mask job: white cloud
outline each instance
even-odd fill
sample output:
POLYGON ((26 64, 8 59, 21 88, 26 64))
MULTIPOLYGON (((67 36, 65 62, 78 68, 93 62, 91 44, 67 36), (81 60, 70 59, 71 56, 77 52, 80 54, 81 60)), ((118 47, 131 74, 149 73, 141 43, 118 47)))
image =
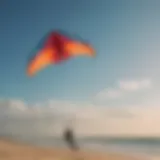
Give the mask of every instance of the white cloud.
POLYGON ((106 89, 98 93, 96 96, 99 100, 103 100, 107 98, 117 98, 123 95, 123 93, 118 89, 112 89, 108 88, 110 89, 106 89))
POLYGON ((109 98, 118 98, 123 96, 124 95, 130 93, 128 92, 133 92, 140 91, 144 89, 148 89, 152 87, 152 84, 150 79, 144 79, 140 80, 122 80, 118 81, 116 88, 111 88, 105 89, 100 92, 96 95, 96 98, 99 100, 105 100, 109 98))
POLYGON ((104 106, 99 106, 91 104, 79 103, 79 104, 63 101, 49 101, 45 103, 41 103, 41 107, 37 107, 40 105, 30 106, 26 105, 23 101, 5 100, 0 102, 0 134, 8 135, 9 134, 21 137, 26 136, 48 136, 59 135, 66 126, 71 123, 75 130, 78 135, 93 135, 91 134, 100 135, 122 135, 120 136, 127 135, 160 136, 160 130, 159 126, 160 120, 159 116, 160 114, 160 108, 152 106, 153 107, 131 106, 124 107, 118 108, 111 108, 104 106))
POLYGON ((147 89, 151 87, 151 81, 148 79, 144 79, 142 80, 141 80, 137 81, 139 80, 124 81, 119 81, 119 82, 118 85, 119 83, 119 87, 121 90, 128 91, 137 91, 143 89, 147 89))

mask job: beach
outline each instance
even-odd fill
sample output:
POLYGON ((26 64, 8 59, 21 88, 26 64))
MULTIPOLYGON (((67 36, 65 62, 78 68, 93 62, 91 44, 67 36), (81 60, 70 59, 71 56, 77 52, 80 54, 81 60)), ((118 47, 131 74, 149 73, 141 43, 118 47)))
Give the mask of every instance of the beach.
MULTIPOLYGON (((54 147, 44 148, 42 147, 25 144, 12 141, 11 140, 1 139, 0 142, 0 160, 138 160, 138 158, 135 158, 128 155, 124 155, 116 153, 109 153, 97 151, 97 152, 89 150, 83 150, 76 153, 74 153, 67 149, 63 148, 58 148, 54 147)), ((141 159, 142 160, 140 157, 139 160, 141 159)))

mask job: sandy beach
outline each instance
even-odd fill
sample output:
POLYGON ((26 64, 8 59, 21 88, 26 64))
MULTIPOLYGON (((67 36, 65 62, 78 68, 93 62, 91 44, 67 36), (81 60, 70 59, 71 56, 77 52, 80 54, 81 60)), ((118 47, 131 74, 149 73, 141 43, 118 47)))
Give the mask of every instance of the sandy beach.
POLYGON ((86 151, 81 151, 75 154, 70 151, 66 149, 52 148, 45 148, 18 143, 8 140, 1 139, 0 142, 0 160, 139 160, 136 158, 125 155, 122 155, 114 153, 103 153, 90 151, 84 150, 86 151))

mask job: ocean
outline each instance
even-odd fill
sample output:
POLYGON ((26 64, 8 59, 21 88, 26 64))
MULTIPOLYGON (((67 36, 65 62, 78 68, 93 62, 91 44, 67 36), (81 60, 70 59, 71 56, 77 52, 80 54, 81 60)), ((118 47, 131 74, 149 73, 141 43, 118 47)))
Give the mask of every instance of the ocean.
MULTIPOLYGON (((115 152, 129 154, 135 156, 141 156, 146 158, 146 160, 160 160, 160 138, 116 138, 98 137, 89 137, 85 138, 77 138, 77 141, 80 146, 82 149, 86 149, 97 150, 105 152, 105 151, 110 152, 115 152)), ((63 139, 59 138, 42 136, 37 136, 33 137, 33 136, 24 137, 16 136, 18 137, 13 136, 14 139, 26 142, 30 144, 47 147, 53 146, 60 147, 67 147, 63 139)))
POLYGON ((99 137, 97 138, 90 138, 86 139, 84 143, 85 145, 94 149, 99 149, 105 151, 116 152, 128 154, 140 157, 138 156, 146 157, 146 160, 160 160, 160 138, 111 138, 99 137))

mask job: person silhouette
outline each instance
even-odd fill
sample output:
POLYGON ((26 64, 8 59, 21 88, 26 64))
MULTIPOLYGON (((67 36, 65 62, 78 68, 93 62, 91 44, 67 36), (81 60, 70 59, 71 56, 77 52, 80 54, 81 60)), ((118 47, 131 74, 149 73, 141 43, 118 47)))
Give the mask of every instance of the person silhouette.
POLYGON ((67 127, 64 132, 64 138, 71 150, 75 151, 79 150, 79 148, 76 142, 73 130, 71 128, 67 127))

